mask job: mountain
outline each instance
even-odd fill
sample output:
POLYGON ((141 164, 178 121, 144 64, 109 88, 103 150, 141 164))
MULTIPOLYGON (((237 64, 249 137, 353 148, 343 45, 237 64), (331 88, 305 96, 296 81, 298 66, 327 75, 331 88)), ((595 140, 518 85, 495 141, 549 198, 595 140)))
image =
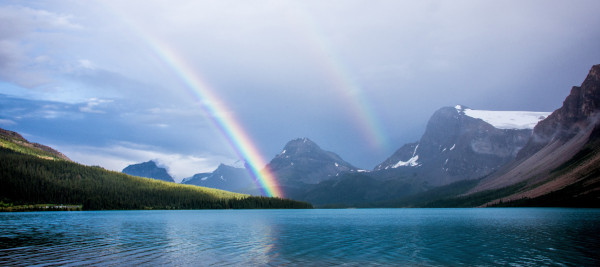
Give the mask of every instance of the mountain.
POLYGON ((449 184, 460 180, 475 179, 489 174, 515 158, 517 154, 526 144, 536 123, 550 114, 546 112, 498 111, 474 110, 461 105, 442 108, 435 112, 428 122, 425 132, 419 142, 406 144, 399 149, 390 157, 374 168, 376 175, 387 179, 409 174, 420 177, 420 180, 430 186, 439 186, 449 184))
POLYGON ((563 203, 572 202, 583 206, 587 202, 599 203, 600 197, 600 130, 600 65, 594 65, 581 86, 574 86, 561 107, 535 126, 531 137, 514 162, 497 174, 482 180, 479 184, 469 191, 468 195, 519 185, 509 194, 491 201, 486 204, 494 204, 512 202, 545 204, 559 202, 558 199, 562 199, 563 203))
POLYGON ((3 129, 0 128, 0 146, 16 151, 26 154, 36 156, 41 158, 50 159, 71 161, 68 157, 52 148, 47 146, 36 143, 32 143, 25 139, 20 134, 16 132, 3 129))
POLYGON ((174 182, 174 180, 168 173, 165 168, 158 167, 154 161, 149 161, 147 162, 130 165, 123 169, 122 172, 130 175, 149 178, 170 182, 174 182))
POLYGON ((343 172, 347 172, 358 171, 358 169, 345 161, 335 153, 323 150, 315 143, 307 138, 298 138, 287 143, 280 154, 276 155, 270 162, 267 167, 277 178, 280 184, 291 186, 301 184, 316 184, 320 182, 331 178, 343 172))
POLYGON ((221 163, 212 173, 199 173, 185 179, 180 183, 219 189, 233 192, 251 194, 256 195, 260 195, 260 189, 256 188, 254 180, 246 168, 238 168, 230 166, 221 163))
MULTIPOLYGON (((296 190, 294 197, 321 206, 346 206, 375 207, 385 205, 390 201, 425 192, 431 189, 467 180, 475 180, 491 173, 515 159, 521 148, 525 146, 536 123, 550 114, 549 112, 499 111, 474 110, 461 105, 446 107, 435 112, 428 122, 425 132, 418 142, 405 144, 386 160, 379 164, 370 172, 342 172, 335 176, 316 184, 306 185, 304 191, 296 190)), ((453 191, 457 186, 451 186, 453 191)))

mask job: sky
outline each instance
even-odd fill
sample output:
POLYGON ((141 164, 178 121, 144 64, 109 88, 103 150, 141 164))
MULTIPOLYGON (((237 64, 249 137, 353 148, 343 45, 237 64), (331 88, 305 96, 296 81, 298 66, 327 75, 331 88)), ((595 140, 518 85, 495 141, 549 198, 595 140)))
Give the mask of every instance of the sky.
POLYGON ((581 84, 593 64, 600 64, 600 1, 357 1, 163 1, 153 0, 111 1, 19 1, 1 0, 0 5, 0 128, 17 131, 30 141, 49 145, 80 163, 120 171, 129 164, 155 160, 179 181, 196 173, 213 171, 220 163, 235 165, 255 158, 254 164, 264 165, 280 152, 288 141, 302 137, 310 138, 325 150, 332 151, 357 167, 370 170, 406 143, 417 141, 423 133, 429 117, 439 108, 460 104, 473 109, 496 110, 553 111, 561 106, 571 87, 581 84))

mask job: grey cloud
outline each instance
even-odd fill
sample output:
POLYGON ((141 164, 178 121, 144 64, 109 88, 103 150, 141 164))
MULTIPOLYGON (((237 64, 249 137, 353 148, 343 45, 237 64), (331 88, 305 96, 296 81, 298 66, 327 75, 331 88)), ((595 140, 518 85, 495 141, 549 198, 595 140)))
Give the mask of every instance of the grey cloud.
POLYGON ((34 9, 26 7, 12 6, 0 6, 0 25, 4 25, 0 29, 0 79, 20 85, 27 88, 32 88, 47 83, 51 81, 47 66, 44 66, 44 61, 39 59, 47 58, 49 56, 37 54, 45 50, 44 44, 37 42, 39 36, 52 31, 61 31, 66 30, 81 29, 82 27, 71 22, 71 16, 53 13, 45 10, 34 9))
MULTIPOLYGON (((227 145, 202 111, 204 100, 187 86, 178 66, 170 66, 161 50, 167 48, 177 53, 190 66, 186 75, 197 75, 239 121, 266 158, 278 153, 283 145, 292 138, 307 136, 358 166, 368 168, 374 165, 403 144, 420 138, 429 117, 437 108, 462 104, 478 109, 551 111, 561 104, 570 87, 579 84, 591 66, 600 63, 599 1, 537 1, 283 1, 183 1, 174 6, 172 2, 147 0, 133 1, 108 0, 100 2, 54 2, 41 4, 40 20, 31 19, 36 10, 23 8, 12 12, 20 16, 0 15, 0 19, 14 23, 16 28, 0 27, 0 78, 32 87, 49 77, 72 92, 86 92, 77 98, 76 112, 94 122, 84 125, 93 131, 102 130, 95 138, 133 140, 140 143, 151 143, 182 153, 194 150, 226 151, 227 145), (349 88, 337 88, 345 83, 360 89, 380 122, 391 142, 381 152, 370 150, 353 113, 354 108, 343 94, 349 88), (44 26, 46 37, 66 36, 74 38, 47 43, 33 27, 41 20, 55 21, 44 26), (52 45, 56 54, 38 53, 16 41, 26 39, 34 46, 52 45), (115 99, 111 104, 85 100, 94 97, 98 99, 115 99), (117 130, 108 131, 110 123, 118 123, 117 130), (85 27, 74 25, 75 18, 84 23, 85 27)), ((94 142, 79 136, 80 143, 94 142)))

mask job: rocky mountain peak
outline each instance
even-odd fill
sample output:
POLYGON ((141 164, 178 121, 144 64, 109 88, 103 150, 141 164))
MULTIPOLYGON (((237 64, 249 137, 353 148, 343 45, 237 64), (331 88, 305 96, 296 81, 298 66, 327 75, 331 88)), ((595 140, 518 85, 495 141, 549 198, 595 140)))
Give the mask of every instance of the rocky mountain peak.
POLYGON ((299 183, 313 184, 330 178, 341 172, 358 170, 356 168, 336 154, 322 149, 314 142, 307 138, 298 138, 288 142, 280 154, 273 158, 268 165, 269 169, 274 172, 280 183, 290 183, 294 184, 299 183))
POLYGON ((213 172, 205 173, 198 173, 188 178, 183 179, 182 183, 219 189, 233 192, 257 195, 261 194, 259 189, 255 187, 254 180, 246 168, 241 168, 221 163, 213 172))
POLYGON ((557 110, 555 119, 562 122, 571 122, 589 117, 592 113, 597 112, 600 108, 600 65, 594 65, 581 86, 573 86, 569 95, 565 100, 562 107, 557 110))
MULTIPOLYGON (((528 121, 518 121, 528 123, 508 124, 504 122, 508 116, 522 116, 530 119, 534 115, 534 121, 538 121, 537 115, 529 112, 506 112, 473 110, 463 105, 457 105, 453 107, 445 107, 436 111, 428 121, 425 132, 419 142, 406 144, 395 152, 391 157, 375 167, 374 171, 382 171, 388 173, 395 173, 396 177, 407 176, 415 176, 431 185, 441 185, 461 180, 478 178, 488 174, 514 158, 519 150, 524 146, 531 134, 528 121), (493 125, 506 126, 505 130, 497 128, 493 125)), ((394 177, 386 173, 385 177, 394 177)))
POLYGON ((123 169, 122 172, 130 175, 151 178, 164 181, 170 182, 174 182, 174 180, 168 173, 166 169, 161 167, 157 166, 156 162, 150 160, 150 161, 137 164, 130 165, 123 169))
POLYGON ((240 168, 228 165, 222 163, 218 165, 218 167, 213 171, 213 175, 215 173, 221 173, 236 172, 240 171, 241 172, 246 172, 246 169, 244 168, 240 168))
POLYGON ((453 108, 455 108, 457 112, 462 113, 464 113, 464 111, 470 109, 470 108, 460 104, 457 105, 453 108))
POLYGON ((216 169, 215 171, 220 170, 228 169, 231 168, 235 168, 232 166, 230 166, 223 163, 220 163, 216 169))
POLYGON ((298 138, 288 142, 285 146, 283 150, 278 156, 284 157, 297 156, 305 155, 313 153, 322 151, 320 147, 316 143, 311 140, 307 138, 298 138))

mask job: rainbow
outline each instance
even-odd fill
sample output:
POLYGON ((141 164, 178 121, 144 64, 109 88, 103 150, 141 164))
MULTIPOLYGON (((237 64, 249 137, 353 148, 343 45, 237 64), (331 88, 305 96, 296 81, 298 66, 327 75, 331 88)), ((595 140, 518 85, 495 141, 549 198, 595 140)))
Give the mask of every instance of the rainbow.
POLYGON ((212 121, 233 148, 239 158, 244 159, 249 166, 250 172, 267 196, 278 197, 284 197, 283 193, 271 171, 266 167, 266 162, 263 158, 254 144, 238 121, 233 115, 222 103, 209 85, 172 49, 167 44, 155 39, 151 42, 153 49, 156 53, 177 75, 186 85, 197 99, 203 103, 201 105, 212 121))
POLYGON ((187 88, 198 101, 202 108, 230 145, 238 156, 246 162, 251 175, 258 184, 265 195, 272 197, 284 198, 284 194, 279 186, 275 177, 269 169, 265 161, 256 147, 242 126, 214 92, 215 90, 209 86, 201 76, 173 49, 166 43, 145 32, 131 21, 127 21, 134 31, 140 35, 159 59, 183 81, 187 88))

